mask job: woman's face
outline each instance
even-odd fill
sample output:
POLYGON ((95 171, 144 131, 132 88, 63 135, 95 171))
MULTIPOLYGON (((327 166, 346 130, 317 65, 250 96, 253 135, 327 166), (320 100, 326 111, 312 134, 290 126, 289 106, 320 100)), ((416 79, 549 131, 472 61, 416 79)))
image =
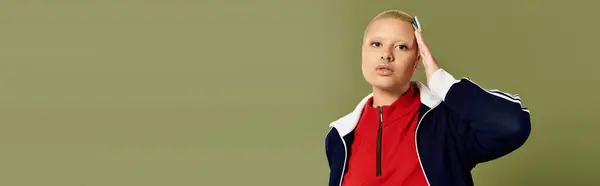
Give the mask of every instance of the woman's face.
POLYGON ((408 22, 397 19, 385 18, 372 22, 367 28, 362 47, 362 72, 365 79, 368 83, 377 88, 387 90, 394 90, 400 88, 408 83, 418 67, 418 51, 413 26, 408 22))

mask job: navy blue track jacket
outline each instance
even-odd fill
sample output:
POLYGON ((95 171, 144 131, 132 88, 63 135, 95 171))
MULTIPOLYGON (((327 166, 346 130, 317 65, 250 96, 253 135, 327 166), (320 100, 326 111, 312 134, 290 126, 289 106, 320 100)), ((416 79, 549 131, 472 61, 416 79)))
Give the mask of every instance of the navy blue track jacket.
MULTIPOLYGON (((471 174, 471 170, 478 164, 499 158, 517 149, 523 145, 529 136, 531 130, 530 111, 522 106, 520 98, 516 95, 512 95, 496 90, 486 90, 467 78, 457 80, 443 69, 439 69, 429 77, 429 88, 422 83, 418 82, 421 99, 420 113, 415 136, 417 151, 422 170, 430 186, 472 186, 473 182, 471 174)), ((340 186, 347 169, 349 158, 352 154, 350 148, 354 138, 353 133, 366 102, 373 94, 368 94, 353 111, 330 124, 330 129, 325 138, 326 155, 330 169, 329 186, 340 186)))

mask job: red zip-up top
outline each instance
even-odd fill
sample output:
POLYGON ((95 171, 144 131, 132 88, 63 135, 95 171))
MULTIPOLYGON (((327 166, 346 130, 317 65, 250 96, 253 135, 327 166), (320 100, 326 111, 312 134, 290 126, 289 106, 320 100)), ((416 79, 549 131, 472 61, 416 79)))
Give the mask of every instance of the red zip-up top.
POLYGON ((418 89, 413 85, 407 92, 390 105, 381 107, 373 107, 373 98, 370 98, 364 108, 355 131, 355 136, 354 141, 351 146, 351 151, 352 155, 349 160, 348 170, 342 182, 343 186, 428 186, 427 182, 421 169, 416 150, 415 139, 415 132, 418 120, 419 113, 420 99, 418 89))

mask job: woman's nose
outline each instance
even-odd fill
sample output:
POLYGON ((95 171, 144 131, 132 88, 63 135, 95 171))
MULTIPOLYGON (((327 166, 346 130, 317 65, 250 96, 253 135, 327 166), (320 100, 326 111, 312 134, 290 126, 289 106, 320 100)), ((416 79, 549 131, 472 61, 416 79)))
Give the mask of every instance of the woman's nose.
POLYGON ((394 60, 394 58, 390 55, 386 53, 387 54, 385 54, 381 56, 381 60, 385 62, 393 62, 394 60))

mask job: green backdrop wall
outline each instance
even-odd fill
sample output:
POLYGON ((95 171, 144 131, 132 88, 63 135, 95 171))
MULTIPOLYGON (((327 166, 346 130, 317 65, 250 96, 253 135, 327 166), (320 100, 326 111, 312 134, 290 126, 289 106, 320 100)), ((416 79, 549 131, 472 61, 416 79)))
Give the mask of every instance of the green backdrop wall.
MULTIPOLYGON (((584 0, 560 1, 478 1, 474 0, 432 1, 303 0, 299 1, 257 0, 253 1, 215 0, 202 1, 182 0, 159 1, 125 0, 79 1, 71 0, 0 1, 0 185, 21 186, 65 186, 254 185, 326 185, 328 172, 323 143, 330 122, 350 111, 369 90, 360 73, 360 46, 363 29, 372 16, 385 9, 401 9, 420 17, 426 38, 442 66, 457 77, 467 76, 485 87, 519 94, 532 113, 533 131, 527 144, 509 156, 478 166, 474 171, 476 185, 497 186, 600 185, 600 178, 595 173, 600 155, 597 112, 599 100, 597 54, 600 29, 596 19, 597 2, 584 0)), ((416 80, 423 80, 423 73, 419 73, 416 80)))

